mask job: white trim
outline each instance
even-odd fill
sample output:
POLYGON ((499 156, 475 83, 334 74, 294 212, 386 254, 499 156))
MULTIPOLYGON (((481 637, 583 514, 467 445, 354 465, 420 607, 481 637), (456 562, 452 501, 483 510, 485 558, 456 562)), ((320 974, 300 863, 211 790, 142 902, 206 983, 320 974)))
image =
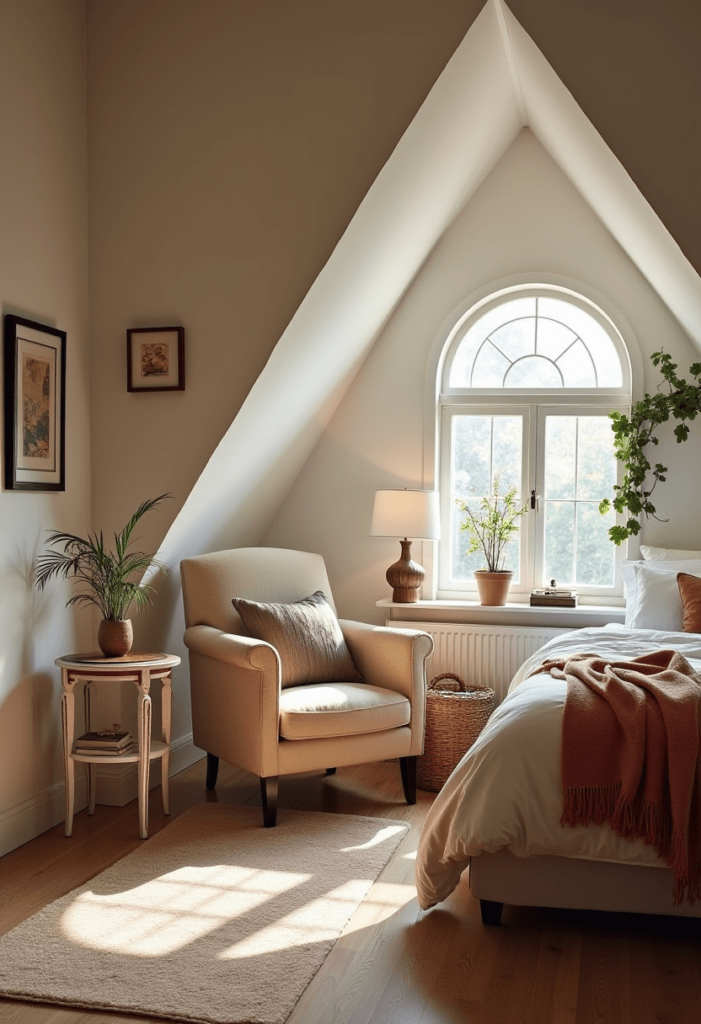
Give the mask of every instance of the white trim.
MULTIPOLYGON (((65 820, 65 783, 61 781, 40 793, 0 812, 0 857, 26 843, 65 820)), ((103 765, 96 771, 97 803, 121 807, 137 798, 137 768, 135 764, 120 766, 103 765)), ((170 777, 174 776, 204 757, 205 753, 193 745, 191 732, 171 743, 170 777)), ((77 770, 76 776, 75 813, 87 808, 87 789, 84 771, 77 770)), ((160 785, 160 759, 151 766, 150 789, 160 785)))
MULTIPOLYGON (((65 785, 62 780, 38 794, 0 812, 0 857, 64 821, 65 817, 65 785)), ((87 788, 84 774, 80 771, 76 777, 75 806, 76 813, 87 806, 87 788)))

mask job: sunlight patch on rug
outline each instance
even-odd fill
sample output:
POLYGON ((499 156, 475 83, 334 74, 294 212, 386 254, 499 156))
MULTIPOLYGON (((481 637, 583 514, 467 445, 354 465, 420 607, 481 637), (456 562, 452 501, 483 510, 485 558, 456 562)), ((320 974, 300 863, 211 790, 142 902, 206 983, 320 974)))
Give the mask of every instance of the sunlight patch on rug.
POLYGON ((282 1024, 360 904, 367 905, 366 927, 397 912, 414 894, 413 887, 374 882, 409 829, 404 823, 375 818, 313 812, 279 811, 277 828, 263 829, 260 809, 207 804, 192 809, 105 872, 50 905, 0 939, 0 995, 78 1007, 119 1011, 205 1024, 282 1024))
POLYGON ((101 896, 89 891, 78 896, 61 917, 60 927, 66 939, 84 947, 146 957, 157 957, 174 951, 238 917, 253 911, 264 902, 309 880, 313 876, 280 871, 264 871, 218 865, 211 868, 183 868, 130 890, 113 895, 101 896))

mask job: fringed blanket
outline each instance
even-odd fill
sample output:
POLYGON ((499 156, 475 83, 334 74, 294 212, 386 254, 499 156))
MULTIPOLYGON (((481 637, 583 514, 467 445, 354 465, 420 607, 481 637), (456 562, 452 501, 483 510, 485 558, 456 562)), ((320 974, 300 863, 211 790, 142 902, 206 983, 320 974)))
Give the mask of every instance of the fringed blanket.
POLYGON ((701 897, 701 775, 699 756, 701 677, 681 654, 666 649, 623 662, 608 661, 594 654, 577 654, 566 660, 547 660, 536 672, 546 671, 567 682, 562 741, 562 768, 564 805, 561 823, 571 825, 608 822, 617 834, 625 838, 642 838, 644 842, 655 847, 674 873, 674 904, 680 904, 686 895, 690 904, 701 897))

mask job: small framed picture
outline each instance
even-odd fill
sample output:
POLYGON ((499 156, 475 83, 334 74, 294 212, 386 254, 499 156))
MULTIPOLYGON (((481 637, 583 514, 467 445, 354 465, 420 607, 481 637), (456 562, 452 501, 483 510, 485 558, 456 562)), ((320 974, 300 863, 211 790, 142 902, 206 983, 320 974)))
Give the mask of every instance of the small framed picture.
POLYGON ((184 357, 184 327, 156 327, 132 329, 127 330, 127 388, 128 392, 179 391, 185 390, 184 357))
POLYGON ((5 489, 14 490, 65 491, 65 431, 66 333, 55 328, 7 313, 4 318, 5 475, 5 489))

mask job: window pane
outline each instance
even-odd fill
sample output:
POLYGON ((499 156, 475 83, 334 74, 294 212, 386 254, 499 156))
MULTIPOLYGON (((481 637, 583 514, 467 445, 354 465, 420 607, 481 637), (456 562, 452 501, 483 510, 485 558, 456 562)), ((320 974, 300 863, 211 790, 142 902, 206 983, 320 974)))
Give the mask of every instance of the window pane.
POLYGON ((613 586, 615 570, 615 549, 608 537, 608 530, 615 522, 615 512, 603 518, 598 511, 598 505, 602 498, 610 494, 616 479, 616 462, 613 452, 613 435, 609 418, 605 416, 550 416, 545 417, 544 497, 546 501, 545 573, 547 582, 554 576, 559 582, 601 587, 613 586), (569 499, 557 503, 551 499, 569 499))
POLYGON ((577 499, 592 499, 598 502, 605 497, 610 497, 616 480, 616 462, 613 452, 613 435, 611 420, 607 417, 579 417, 578 430, 577 476, 577 499))
POLYGON ((512 487, 516 488, 517 500, 520 499, 522 463, 522 416, 494 416, 493 421, 493 464, 492 479, 498 475, 500 493, 504 494, 512 487))
POLYGON ((503 386, 503 378, 510 365, 509 361, 487 340, 480 350, 474 364, 471 385, 475 387, 494 388, 503 386))
POLYGON ((545 423, 544 497, 546 499, 575 499, 575 481, 577 438, 577 417, 567 416, 547 416, 545 423))
POLYGON ((594 317, 573 303, 558 299, 544 297, 538 299, 538 316, 547 316, 566 324, 581 338, 589 351, 596 365, 598 377, 598 387, 622 387, 622 373, 619 357, 613 342, 607 333, 594 317))
POLYGON ((466 499, 473 495, 483 495, 488 493, 491 481, 491 444, 492 416, 452 416, 452 439, 453 467, 452 476, 453 498, 466 499))
POLYGON ((515 360, 527 355, 535 354, 535 317, 514 320, 501 327, 490 335, 490 341, 511 361, 515 360))
MULTIPOLYGON (((477 511, 479 499, 491 494, 494 477, 498 475, 501 493, 505 493, 511 486, 516 486, 520 495, 521 477, 523 420, 521 415, 502 416, 456 415, 452 417, 452 458, 450 514, 451 552, 451 577, 456 580, 472 580, 473 570, 485 567, 485 559, 481 549, 471 554, 467 554, 470 544, 469 534, 461 529, 463 515, 455 500, 466 500, 477 511)), ((514 582, 518 581, 519 571, 520 547, 518 537, 508 545, 506 566, 515 572, 514 582)))
POLYGON ((545 575, 547 584, 554 578, 558 585, 572 583, 574 576, 573 554, 574 550, 574 502, 545 501, 545 575))
POLYGON ((493 332, 506 322, 519 317, 531 316, 535 315, 536 301, 532 296, 508 301, 493 308, 481 317, 471 326, 458 346, 452 364, 448 386, 458 388, 462 387, 467 388, 476 384, 471 385, 471 375, 474 358, 482 342, 493 332))
POLYGON ((455 353, 450 371, 449 386, 459 388, 531 387, 535 389, 615 387, 622 387, 623 377, 619 355, 611 336, 595 317, 573 302, 545 296, 514 299, 494 307, 477 320, 466 332, 455 353))
POLYGON ((577 335, 567 327, 562 324, 546 318, 539 316, 537 323, 536 353, 552 359, 557 359, 571 345, 577 340, 577 335))
POLYGON ((564 387, 579 388, 583 387, 592 388, 597 386, 597 380, 592 360, 588 351, 579 339, 556 361, 564 379, 564 387))
POLYGON ((603 516, 598 512, 598 502, 578 502, 577 509, 576 582, 583 585, 604 586, 613 586, 615 573, 615 547, 608 537, 608 529, 615 524, 615 511, 603 516))
POLYGON ((512 364, 506 376, 505 387, 526 387, 535 389, 552 388, 561 388, 563 384, 563 378, 556 365, 551 360, 536 355, 519 360, 512 364))

